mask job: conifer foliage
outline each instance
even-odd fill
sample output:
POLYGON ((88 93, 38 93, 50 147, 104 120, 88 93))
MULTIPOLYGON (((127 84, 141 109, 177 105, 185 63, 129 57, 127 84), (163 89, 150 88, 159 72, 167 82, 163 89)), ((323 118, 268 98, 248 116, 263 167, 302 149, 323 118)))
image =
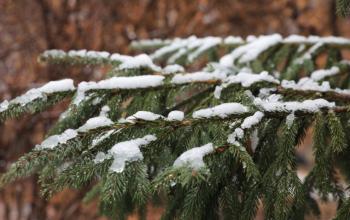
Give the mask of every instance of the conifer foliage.
POLYGON ((95 82, 80 82, 75 86, 72 79, 53 81, 13 99, 0 103, 0 121, 21 116, 25 113, 37 113, 67 98, 71 98, 71 104, 47 134, 47 138, 9 167, 8 171, 0 176, 1 188, 21 177, 38 174, 43 196, 47 198, 66 187, 75 188, 89 187, 83 202, 99 198, 101 214, 124 220, 129 213, 137 211, 141 217, 145 217, 147 203, 162 204, 165 208, 162 219, 253 219, 261 203, 266 219, 303 219, 306 214, 318 215, 320 211, 316 200, 337 200, 339 205, 336 219, 350 219, 350 201, 348 193, 350 146, 350 108, 350 62, 343 59, 343 51, 350 49, 350 40, 338 37, 306 37, 294 35, 284 38, 276 34, 264 36, 250 36, 245 39, 231 36, 224 38, 219 37, 160 39, 135 41, 130 46, 135 50, 149 53, 135 56, 128 56, 114 53, 80 50, 63 51, 59 50, 45 51, 39 58, 39 62, 55 65, 104 66, 110 69, 106 79, 95 82), (296 148, 303 140, 309 127, 313 129, 313 150, 316 164, 305 178, 297 175, 298 166, 296 148))

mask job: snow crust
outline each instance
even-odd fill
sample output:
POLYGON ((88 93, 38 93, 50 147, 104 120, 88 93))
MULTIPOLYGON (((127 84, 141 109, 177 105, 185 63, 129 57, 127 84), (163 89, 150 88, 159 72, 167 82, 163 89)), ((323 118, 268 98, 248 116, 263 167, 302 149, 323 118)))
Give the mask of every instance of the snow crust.
POLYGON ((139 138, 131 140, 118 143, 111 148, 109 152, 109 153, 114 159, 112 164, 109 169, 110 169, 110 171, 119 173, 123 172, 124 168, 125 168, 126 162, 131 162, 136 161, 144 159, 143 158, 142 152, 140 151, 140 147, 146 145, 147 145, 151 142, 157 140, 156 136, 152 135, 147 135, 142 138, 139 138))
POLYGON ((256 112, 251 116, 246 117, 241 125, 241 128, 244 129, 248 129, 256 125, 261 121, 264 116, 264 113, 263 113, 259 111, 256 112))
POLYGON ((147 111, 139 111, 134 114, 130 116, 125 120, 130 121, 132 121, 136 119, 139 119, 147 121, 154 121, 158 119, 162 119, 163 117, 164 116, 147 111))
POLYGON ((87 131, 101 127, 112 125, 113 123, 110 119, 105 116, 97 116, 99 117, 94 117, 87 120, 86 123, 77 129, 78 132, 87 132, 87 131))
POLYGON ((173 111, 169 112, 167 119, 169 121, 182 121, 184 118, 184 112, 175 110, 176 111, 173 111))
POLYGON ((45 139, 40 145, 36 145, 36 149, 38 150, 45 149, 52 149, 60 145, 68 143, 66 142, 74 138, 78 135, 77 131, 73 129, 67 129, 62 133, 57 135, 53 135, 45 139))
MULTIPOLYGON (((240 126, 241 127, 236 128, 233 133, 231 133, 228 137, 227 142, 236 145, 240 145, 239 140, 243 138, 244 136, 244 130, 249 129, 259 124, 264 116, 264 113, 259 111, 258 111, 253 114, 253 115, 246 117, 240 126)), ((257 137, 252 136, 254 137, 256 142, 257 137)), ((258 135, 256 134, 255 134, 256 136, 258 135)))
POLYGON ((223 83, 215 88, 214 95, 215 98, 220 99, 222 90, 227 87, 231 84, 240 84, 244 87, 249 87, 256 83, 261 82, 267 82, 276 84, 280 84, 279 80, 268 74, 268 72, 264 71, 259 74, 250 73, 245 71, 247 70, 243 70, 236 75, 229 75, 225 80, 224 78, 223 83))
POLYGON ((335 75, 339 73, 340 71, 339 67, 333 66, 335 67, 333 67, 329 69, 323 69, 317 70, 311 73, 311 79, 316 80, 314 81, 319 81, 325 78, 326 77, 335 75))
POLYGON ((45 99, 47 95, 54 93, 60 92, 73 91, 75 88, 72 79, 64 79, 56 81, 51 81, 39 88, 35 88, 31 89, 24 94, 15 98, 14 100, 8 101, 6 100, 1 103, 0 104, 0 112, 6 111, 8 108, 10 104, 19 104, 22 106, 24 106, 29 103, 36 99, 42 98, 45 99))
POLYGON ((98 82, 81 82, 78 86, 77 94, 75 99, 73 103, 77 105, 85 98, 85 93, 90 90, 105 89, 137 89, 142 88, 155 87, 163 85, 164 76, 156 75, 141 75, 143 76, 121 77, 114 77, 104 80, 102 80, 98 82))
POLYGON ((247 38, 248 43, 237 48, 232 51, 231 53, 224 56, 220 59, 220 64, 228 67, 233 66, 234 66, 234 62, 237 60, 242 63, 250 62, 251 61, 257 59, 260 54, 268 49, 273 46, 278 44, 278 43, 282 42, 282 36, 278 34, 275 34, 271 35, 266 35, 260 36, 256 38, 250 39, 247 38))
POLYGON ((122 55, 115 53, 116 54, 112 54, 110 59, 114 61, 118 61, 122 63, 117 67, 120 69, 138 69, 143 67, 147 67, 153 70, 154 71, 161 71, 161 67, 158 66, 154 64, 151 58, 146 54, 141 54, 133 57, 133 56, 122 55))
POLYGON ((238 128, 235 129, 234 132, 229 135, 227 141, 228 143, 236 145, 240 145, 239 140, 243 138, 244 137, 244 133, 243 129, 238 127, 238 128))
POLYGON ((213 80, 222 80, 226 78, 226 73, 219 71, 215 71, 213 72, 199 72, 184 74, 177 74, 172 78, 171 82, 175 84, 182 84, 194 82, 201 82, 213 80))
POLYGON ((207 118, 216 117, 225 118, 233 114, 239 114, 246 113, 248 110, 249 109, 245 106, 239 103, 224 103, 211 108, 201 109, 194 112, 192 116, 194 117, 192 118, 207 118))
POLYGON ((186 166, 191 168, 195 170, 199 170, 201 168, 205 167, 205 164, 203 160, 203 157, 213 152, 214 148, 212 143, 208 143, 208 144, 198 147, 193 148, 182 153, 175 161, 173 165, 175 167, 181 167, 186 166))
POLYGON ((229 36, 225 38, 224 39, 224 44, 230 44, 234 45, 239 44, 243 44, 244 42, 244 41, 241 37, 229 36))
POLYGON ((225 83, 229 84, 234 83, 238 83, 242 85, 244 87, 249 87, 255 83, 260 82, 268 82, 277 84, 280 82, 277 79, 270 75, 269 75, 267 71, 264 71, 259 74, 255 74, 246 72, 240 72, 236 75, 229 76, 225 81, 225 83))
POLYGON ((66 52, 62 50, 52 49, 54 50, 46 50, 43 54, 44 57, 55 58, 63 58, 67 56, 67 57, 76 58, 85 58, 83 57, 91 58, 95 58, 99 59, 103 58, 107 59, 110 55, 110 53, 105 51, 88 51, 84 49, 82 50, 70 50, 67 52, 66 52))
POLYGON ((314 44, 320 42, 324 43, 325 44, 331 44, 346 45, 350 44, 350 40, 346 38, 341 37, 329 36, 326 37, 312 36, 307 37, 299 35, 290 35, 283 40, 284 43, 296 43, 301 44, 299 43, 309 44, 307 43, 314 44))
POLYGON ((268 98, 269 99, 263 100, 261 98, 257 98, 254 100, 254 104, 261 108, 265 111, 270 112, 294 112, 298 111, 309 112, 316 112, 320 110, 322 108, 330 108, 335 107, 335 103, 333 102, 328 102, 328 101, 324 99, 306 100, 301 102, 295 101, 285 102, 279 101, 274 97, 277 97, 273 95, 268 98))
POLYGON ((167 66, 163 68, 163 74, 171 74, 185 72, 185 70, 183 66, 176 64, 170 64, 172 65, 167 65, 167 66))
POLYGON ((332 89, 328 81, 317 82, 310 78, 306 77, 300 79, 297 83, 294 81, 283 80, 281 84, 282 87, 287 89, 300 90, 308 91, 327 92, 333 92, 343 94, 350 94, 350 90, 347 89, 343 90, 338 88, 332 89))

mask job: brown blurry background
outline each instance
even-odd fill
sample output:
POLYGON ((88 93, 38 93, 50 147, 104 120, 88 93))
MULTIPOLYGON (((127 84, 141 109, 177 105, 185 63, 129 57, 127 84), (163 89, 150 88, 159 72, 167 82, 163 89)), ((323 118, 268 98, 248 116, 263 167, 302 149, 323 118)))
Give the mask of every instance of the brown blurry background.
MULTIPOLYGON (((132 39, 151 38, 186 37, 194 34, 198 36, 215 35, 220 36, 233 35, 246 36, 250 34, 268 34, 277 32, 283 35, 295 34, 310 35, 336 35, 350 37, 350 18, 340 18, 335 15, 335 2, 330 0, 198 0, 61 0, 0 0, 0 100, 9 99, 43 82, 69 77, 77 81, 102 78, 104 69, 93 70, 89 69, 44 67, 37 64, 36 59, 39 53, 47 49, 57 48, 62 49, 75 49, 106 50, 110 52, 129 53, 128 44, 132 39)), ((35 177, 31 177, 17 182, 0 191, 0 220, 35 219, 104 219, 98 216, 96 204, 81 205, 80 200, 84 193, 70 190, 64 191, 48 201, 40 197, 35 177)), ((4 171, 9 164, 42 140, 45 133, 56 119, 65 106, 64 104, 36 116, 26 116, 19 120, 10 120, 0 126, 0 172, 4 171)), ((148 219, 159 219, 159 209, 153 208, 148 219)), ((329 219, 333 212, 327 210, 322 219, 329 219)))

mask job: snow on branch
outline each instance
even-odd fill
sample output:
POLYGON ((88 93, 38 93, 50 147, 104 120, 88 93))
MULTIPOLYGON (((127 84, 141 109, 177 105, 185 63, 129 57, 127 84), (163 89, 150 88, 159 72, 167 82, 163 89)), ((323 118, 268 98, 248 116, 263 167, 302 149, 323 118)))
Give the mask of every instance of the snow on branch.
POLYGON ((248 112, 248 108, 245 106, 239 103, 224 103, 211 108, 202 109, 196 110, 198 111, 193 112, 193 118, 209 118, 216 117, 225 118, 233 114, 241 114, 246 113, 248 112))
POLYGON ((146 135, 144 137, 117 143, 109 150, 107 154, 100 152, 97 154, 94 160, 95 163, 101 163, 106 159, 108 159, 113 158, 113 162, 109 169, 112 172, 120 173, 124 171, 126 164, 135 161, 143 160, 143 156, 140 147, 143 146, 147 145, 156 140, 157 140, 157 137, 153 135, 146 135))
POLYGON ((240 127, 236 128, 233 133, 231 133, 228 137, 227 142, 238 146, 240 145, 239 140, 243 138, 244 136, 244 130, 248 130, 257 125, 261 122, 264 116, 264 113, 259 111, 258 111, 253 114, 253 115, 246 117, 240 127))
POLYGON ((319 111, 324 108, 328 109, 332 109, 336 106, 334 102, 330 102, 324 99, 306 100, 301 102, 297 101, 291 101, 285 102, 279 101, 280 96, 276 95, 272 95, 263 101, 261 98, 257 98, 254 100, 254 104, 259 107, 264 111, 269 112, 297 112, 295 111, 309 112, 313 113, 319 111))
POLYGON ((17 97, 9 101, 5 100, 0 103, 0 120, 5 119, 9 117, 16 117, 21 114, 25 112, 36 112, 42 110, 45 106, 50 106, 63 99, 69 95, 72 95, 75 90, 73 80, 69 79, 63 79, 56 81, 52 81, 46 84, 39 88, 35 88, 31 89, 24 94, 17 97))
POLYGON ((214 147, 212 143, 207 144, 200 147, 195 147, 188 150, 184 152, 174 161, 173 166, 176 167, 182 167, 186 166, 191 168, 195 170, 199 170, 201 168, 205 167, 205 164, 203 160, 203 157, 210 153, 214 152, 214 147))

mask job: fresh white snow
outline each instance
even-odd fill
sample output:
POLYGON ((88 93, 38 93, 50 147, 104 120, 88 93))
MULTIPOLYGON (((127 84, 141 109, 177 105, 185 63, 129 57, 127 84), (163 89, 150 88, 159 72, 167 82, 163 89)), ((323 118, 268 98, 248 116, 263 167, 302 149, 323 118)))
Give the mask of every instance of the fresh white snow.
POLYGON ((237 83, 241 84, 244 87, 249 87, 255 83, 260 82, 268 82, 276 84, 280 83, 279 82, 279 80, 278 80, 271 75, 269 75, 267 71, 264 71, 259 74, 255 74, 246 72, 240 72, 236 75, 229 76, 225 81, 226 84, 237 83))
POLYGON ((325 44, 333 44, 344 45, 348 45, 350 44, 350 40, 346 38, 341 37, 329 36, 326 37, 312 36, 307 37, 299 35, 290 35, 283 40, 284 43, 288 43, 307 44, 315 44, 319 42, 321 42, 325 44))
POLYGON ((214 148, 212 143, 207 144, 200 147, 196 147, 186 151, 179 156, 175 161, 173 165, 175 167, 182 167, 186 166, 191 168, 195 170, 199 170, 201 168, 205 167, 205 164, 203 160, 203 157, 213 152, 214 148))
POLYGON ((97 82, 81 82, 78 86, 77 94, 74 100, 74 104, 78 105, 85 97, 87 91, 91 90, 104 89, 135 89, 153 87, 157 87, 163 85, 164 76, 156 75, 141 75, 143 76, 121 77, 114 77, 104 80, 97 82))
POLYGON ((168 65, 163 68, 163 74, 167 74, 165 75, 169 74, 180 73, 185 72, 185 70, 183 66, 176 64, 170 64, 172 65, 168 65))
POLYGON ((254 100, 254 104, 259 107, 268 112, 293 112, 297 111, 310 112, 316 112, 320 110, 322 108, 331 108, 335 107, 335 103, 333 102, 328 102, 328 101, 324 99, 306 100, 301 102, 295 101, 284 102, 276 100, 269 98, 265 100, 262 100, 261 98, 257 98, 254 100))
POLYGON ((175 110, 176 111, 173 111, 169 112, 167 119, 169 121, 182 121, 184 118, 184 112, 175 110))
POLYGON ((101 127, 112 125, 113 123, 110 119, 104 116, 96 116, 98 117, 94 117, 87 120, 86 123, 77 129, 78 132, 87 132, 87 131, 101 127))
POLYGON ((256 125, 261 121, 264 116, 264 113, 263 113, 259 111, 256 112, 251 116, 246 117, 241 125, 241 128, 244 129, 248 129, 256 125))
POLYGON ((154 121, 158 119, 162 119, 163 117, 164 116, 147 111, 139 111, 134 114, 130 116, 125 120, 130 121, 132 121, 136 119, 138 119, 148 121, 154 121))
POLYGON ((138 69, 143 67, 147 67, 153 70, 158 72, 161 71, 161 67, 158 66, 154 64, 151 58, 146 54, 142 54, 132 57, 134 56, 130 56, 115 54, 114 53, 111 57, 112 60, 116 60, 121 62, 121 64, 117 67, 120 69, 138 69))
POLYGON ((201 109, 194 112, 192 116, 194 117, 192 118, 207 118, 216 117, 225 118, 233 114, 239 114, 246 113, 248 110, 249 109, 245 106, 239 103, 224 103, 211 108, 201 109))
POLYGON ((142 138, 139 138, 131 140, 118 143, 112 147, 109 151, 109 154, 113 156, 114 159, 112 164, 109 169, 113 172, 121 173, 124 169, 126 164, 126 162, 131 162, 136 161, 144 159, 143 158, 142 152, 140 151, 140 147, 148 144, 157 139, 156 136, 152 135, 147 135, 142 138))
POLYGON ((226 78, 226 73, 222 72, 194 72, 196 73, 181 74, 177 74, 172 78, 171 82, 175 84, 182 84, 194 82, 203 82, 213 80, 222 80, 226 78))
POLYGON ((76 137, 79 134, 73 129, 67 129, 62 133, 57 135, 53 135, 45 139, 41 144, 35 146, 37 150, 48 149, 52 149, 58 146, 58 145, 65 144, 70 140, 76 137))
POLYGON ((61 80, 55 81, 51 81, 39 88, 35 88, 31 89, 24 94, 10 101, 4 100, 0 105, 0 112, 4 111, 8 109, 9 105, 14 104, 19 104, 22 106, 24 106, 34 100, 41 98, 45 99, 49 94, 61 92, 71 91, 75 90, 74 84, 72 79, 63 79, 61 80))
POLYGON ((249 62, 256 59, 260 54, 268 49, 273 46, 276 45, 282 41, 282 36, 278 34, 274 34, 272 35, 268 35, 260 36, 256 38, 252 39, 247 39, 248 43, 237 48, 232 51, 231 53, 224 56, 220 59, 220 64, 224 65, 225 66, 234 66, 234 63, 238 58, 239 62, 244 63, 249 62))
POLYGON ((332 76, 338 74, 340 71, 339 67, 333 66, 335 67, 333 67, 329 69, 323 69, 317 70, 311 73, 311 79, 316 80, 314 81, 319 81, 324 79, 326 77, 332 76))
MULTIPOLYGON (((231 133, 228 137, 227 142, 236 145, 240 145, 239 140, 243 138, 244 136, 244 131, 245 129, 249 129, 255 126, 260 123, 263 117, 264 117, 264 113, 257 111, 252 115, 245 118, 240 126, 241 127, 236 128, 233 133, 231 133)), ((255 141, 259 141, 257 140, 257 134, 255 134, 256 136, 253 134, 252 134, 255 139, 255 141)))
POLYGON ((244 130, 241 128, 236 128, 233 133, 231 133, 228 137, 227 142, 234 145, 240 145, 239 140, 243 138, 244 136, 244 130))
POLYGON ((241 37, 229 36, 223 39, 224 43, 224 44, 231 45, 243 44, 244 42, 244 41, 241 37))

